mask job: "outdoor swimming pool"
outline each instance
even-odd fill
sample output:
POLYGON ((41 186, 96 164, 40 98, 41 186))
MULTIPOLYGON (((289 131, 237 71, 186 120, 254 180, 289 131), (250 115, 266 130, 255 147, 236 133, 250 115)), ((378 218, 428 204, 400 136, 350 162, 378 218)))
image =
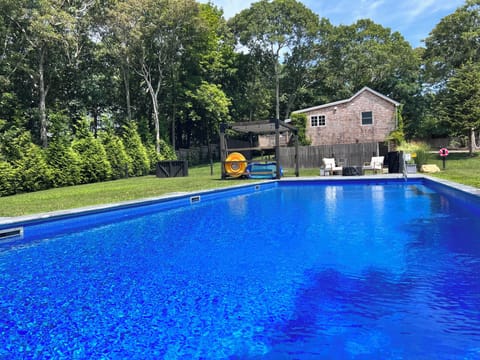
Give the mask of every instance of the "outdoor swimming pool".
POLYGON ((266 358, 272 359, 478 359, 480 354, 480 203, 477 198, 463 195, 427 180, 417 179, 406 182, 385 180, 337 182, 280 181, 158 202, 79 217, 24 224, 24 240, 3 241, 0 246, 0 357, 28 358, 165 359, 189 358, 218 359, 266 358))

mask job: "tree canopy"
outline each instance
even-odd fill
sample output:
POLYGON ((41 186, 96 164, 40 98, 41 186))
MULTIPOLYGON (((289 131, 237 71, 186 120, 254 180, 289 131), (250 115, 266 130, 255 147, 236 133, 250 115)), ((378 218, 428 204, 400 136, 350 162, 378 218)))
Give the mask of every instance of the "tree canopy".
MULTIPOLYGON (((442 19, 436 26, 425 41, 426 47, 424 54, 426 90, 427 94, 431 96, 431 105, 429 109, 429 118, 434 127, 441 123, 445 134, 456 135, 462 135, 469 139, 473 139, 471 133, 478 130, 480 123, 480 89, 479 85, 480 73, 480 0, 467 0, 464 6, 460 7, 453 13, 442 19)), ((470 141, 470 150, 473 150, 473 141, 470 141)))

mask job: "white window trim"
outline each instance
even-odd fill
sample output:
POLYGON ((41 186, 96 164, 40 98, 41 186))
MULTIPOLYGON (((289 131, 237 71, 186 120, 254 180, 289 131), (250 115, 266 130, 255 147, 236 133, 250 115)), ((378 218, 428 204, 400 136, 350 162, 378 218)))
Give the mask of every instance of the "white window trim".
POLYGON ((325 127, 326 125, 326 115, 324 114, 318 114, 314 115, 310 115, 310 126, 313 127, 325 127), (312 125, 312 118, 315 117, 318 119, 316 120, 318 125, 312 125), (323 117, 324 122, 323 126, 321 123, 320 125, 320 118, 323 117))
POLYGON ((374 115, 373 111, 361 111, 360 114, 360 120, 361 126, 373 126, 374 124, 374 115), (366 113, 369 112, 371 113, 371 123, 369 124, 364 124, 363 121, 363 113, 366 113))

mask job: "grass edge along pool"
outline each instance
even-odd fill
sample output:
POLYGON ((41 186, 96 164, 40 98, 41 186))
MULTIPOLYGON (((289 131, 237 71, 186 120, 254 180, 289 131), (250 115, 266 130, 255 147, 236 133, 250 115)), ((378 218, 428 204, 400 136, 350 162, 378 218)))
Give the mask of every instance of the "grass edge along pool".
POLYGON ((454 197, 462 202, 469 209, 480 214, 480 197, 474 193, 459 189, 448 184, 423 177, 417 177, 406 180, 402 178, 335 179, 327 180, 309 179, 275 180, 258 183, 177 195, 168 195, 157 198, 138 200, 113 204, 40 214, 9 218, 0 222, 0 251, 4 251, 16 245, 23 244, 36 240, 82 230, 110 223, 118 222, 135 217, 185 206, 193 206, 201 202, 214 200, 219 198, 232 197, 240 195, 245 195, 278 187, 291 186, 296 186, 304 184, 333 185, 362 184, 367 185, 410 184, 424 184, 450 197, 454 197))

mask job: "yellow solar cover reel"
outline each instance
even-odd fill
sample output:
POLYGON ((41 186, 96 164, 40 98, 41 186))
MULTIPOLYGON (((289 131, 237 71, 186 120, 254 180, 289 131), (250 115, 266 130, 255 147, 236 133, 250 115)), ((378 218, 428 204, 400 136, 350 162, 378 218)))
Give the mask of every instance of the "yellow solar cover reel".
POLYGON ((246 159, 242 154, 237 152, 232 152, 234 153, 229 154, 226 160, 224 167, 227 174, 232 177, 238 177, 244 174, 247 167, 247 163, 246 159))

